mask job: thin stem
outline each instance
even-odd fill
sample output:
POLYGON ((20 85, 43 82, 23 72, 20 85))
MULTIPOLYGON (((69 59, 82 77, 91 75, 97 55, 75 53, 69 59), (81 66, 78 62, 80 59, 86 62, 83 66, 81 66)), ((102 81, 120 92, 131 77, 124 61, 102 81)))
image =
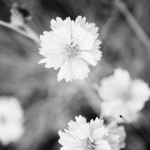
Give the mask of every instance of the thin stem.
POLYGON ((118 10, 116 11, 115 9, 114 12, 112 14, 104 24, 101 30, 100 34, 100 38, 102 41, 105 40, 109 32, 109 31, 114 24, 117 19, 119 15, 118 16, 119 12, 118 10))
POLYGON ((135 33, 138 38, 147 50, 150 51, 150 41, 148 37, 144 31, 140 26, 133 16, 129 11, 125 4, 122 0, 115 0, 115 4, 116 6, 125 17, 128 23, 132 29, 135 33))
POLYGON ((19 28, 14 26, 9 23, 5 22, 1 20, 0 21, 0 25, 1 25, 14 31, 24 36, 25 37, 26 37, 32 40, 39 46, 40 41, 38 36, 30 27, 26 25, 24 28, 25 28, 25 31, 19 28))

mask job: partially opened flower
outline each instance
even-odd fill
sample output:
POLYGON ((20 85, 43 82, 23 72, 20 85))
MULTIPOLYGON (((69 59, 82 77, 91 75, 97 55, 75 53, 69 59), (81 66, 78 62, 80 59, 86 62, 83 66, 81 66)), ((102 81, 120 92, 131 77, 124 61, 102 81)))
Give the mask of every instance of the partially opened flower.
POLYGON ((45 58, 40 61, 39 63, 46 63, 45 67, 48 68, 54 67, 52 68, 56 69, 60 68, 58 75, 58 81, 65 79, 68 83, 68 81, 72 81, 72 79, 81 79, 79 80, 86 78, 88 73, 90 72, 88 65, 90 64, 94 66, 98 63, 96 62, 101 59, 101 51, 99 51, 101 41, 97 39, 98 37, 98 32, 97 34, 98 28, 94 26, 96 25, 94 23, 90 23, 86 22, 86 18, 84 17, 78 16, 75 21, 72 21, 69 17, 64 20, 58 17, 57 17, 55 21, 54 18, 51 22, 51 27, 52 31, 46 32, 46 30, 40 38, 41 40, 41 44, 42 48, 40 48, 40 54, 44 56, 45 58))
MULTIPOLYGON (((148 84, 143 81, 139 79, 131 79, 129 72, 125 70, 121 69, 116 69, 113 75, 107 78, 105 78, 101 81, 101 85, 99 89, 99 94, 103 101, 101 107, 102 105, 102 112, 105 117, 109 117, 113 116, 119 118, 120 114, 124 118, 129 122, 136 121, 138 118, 138 112, 144 107, 145 103, 149 98, 150 94, 150 90, 148 84)), ((120 119, 120 121, 122 120, 123 122, 123 119, 120 119)))
POLYGON ((88 123, 84 117, 80 116, 78 117, 76 117, 76 121, 70 121, 68 124, 68 129, 65 129, 64 132, 60 131, 59 130, 59 135, 60 137, 59 142, 62 146, 61 150, 73 150, 71 149, 78 150, 116 150, 112 148, 118 144, 119 140, 119 136, 116 134, 108 132, 110 131, 104 126, 103 121, 103 120, 97 118, 94 120, 92 120, 88 123))
POLYGON ((16 99, 12 97, 0 97, 0 142, 5 145, 9 144, 11 142, 15 142, 21 137, 24 132, 23 123, 23 111, 17 99, 16 99))
POLYGON ((106 126, 110 132, 115 134, 119 135, 119 144, 115 145, 114 146, 114 150, 119 150, 125 148, 126 144, 125 142, 126 138, 126 133, 125 129, 123 125, 117 125, 119 124, 115 121, 113 121, 106 126))

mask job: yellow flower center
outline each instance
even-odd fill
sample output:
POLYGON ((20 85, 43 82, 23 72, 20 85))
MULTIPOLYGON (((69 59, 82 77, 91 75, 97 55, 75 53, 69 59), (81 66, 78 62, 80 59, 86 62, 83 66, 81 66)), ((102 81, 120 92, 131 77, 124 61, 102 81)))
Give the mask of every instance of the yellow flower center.
POLYGON ((88 138, 84 140, 83 140, 81 144, 82 148, 85 150, 94 150, 95 145, 93 141, 92 141, 88 138))
POLYGON ((67 51, 65 51, 67 59, 68 60, 69 58, 69 60, 78 55, 80 51, 79 50, 77 43, 75 39, 72 39, 70 44, 68 45, 66 45, 65 50, 67 51))

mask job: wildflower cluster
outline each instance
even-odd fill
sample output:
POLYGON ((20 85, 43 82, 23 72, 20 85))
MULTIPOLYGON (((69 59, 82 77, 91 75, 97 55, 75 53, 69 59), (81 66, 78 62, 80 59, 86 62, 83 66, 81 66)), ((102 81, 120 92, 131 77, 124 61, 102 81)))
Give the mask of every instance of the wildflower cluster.
MULTIPOLYGON (((122 121, 124 120, 119 120, 119 116, 122 116, 130 122, 136 121, 138 118, 138 114, 140 110, 144 107, 145 102, 149 99, 150 93, 150 89, 146 83, 140 79, 131 79, 129 72, 125 70, 121 69, 116 69, 113 75, 109 77, 105 78, 100 82, 100 86, 98 90, 99 95, 102 100, 101 106, 101 110, 104 117, 111 117, 117 119, 117 122, 113 121, 108 126, 104 126, 103 120, 97 118, 94 120, 90 120, 89 124, 83 116, 75 117, 76 121, 70 121, 68 124, 68 128, 63 131, 59 131, 59 135, 60 137, 59 142, 62 146, 61 150, 72 150, 70 149, 79 150, 119 150, 125 147, 125 141, 126 135, 124 127, 117 124, 118 121, 122 121)), ((51 22, 51 31, 44 32, 40 37, 41 43, 40 54, 46 57, 38 63, 45 63, 45 68, 54 68, 55 70, 59 69, 58 77, 58 81, 65 79, 67 82, 76 79, 80 80, 86 78, 90 71, 88 65, 95 66, 101 58, 102 54, 100 50, 99 50, 101 42, 98 38, 98 29, 95 24, 86 22, 86 17, 82 17, 78 16, 74 22, 69 17, 64 20, 58 17, 54 21, 54 18, 51 22)))
MULTIPOLYGON (((136 121, 139 116, 138 114, 143 108, 150 95, 150 89, 147 83, 139 79, 132 79, 128 71, 119 68, 114 71, 114 74, 101 80, 98 89, 99 96, 102 100, 101 105, 101 111, 104 118, 112 118, 118 121, 113 121, 105 126, 103 119, 96 118, 96 119, 89 122, 82 116, 75 117, 75 121, 70 121, 66 130, 57 132, 60 137, 59 142, 62 146, 61 150, 119 150, 125 147, 126 143, 125 144, 126 134, 125 129, 122 125, 118 125, 118 123, 125 121, 118 116, 123 116, 122 118, 126 119, 130 123, 136 121)), ((82 80, 88 77, 88 73, 90 72, 89 65, 96 66, 101 59, 103 53, 99 50, 101 42, 98 38, 98 27, 93 23, 87 23, 85 17, 78 16, 73 22, 69 17, 64 20, 58 17, 52 20, 50 24, 51 31, 45 31, 40 37, 40 43, 41 47, 39 52, 44 58, 38 62, 41 63, 45 63, 45 68, 54 68, 55 70, 60 69, 57 76, 58 82, 65 78, 66 82, 76 80, 82 80)), ((23 111, 17 99, 10 97, 0 97, 0 142, 6 145, 12 142, 16 142, 24 133, 24 129, 23 125, 24 121, 23 116, 23 111)), ((6 26, 33 40, 38 44, 39 40, 31 29, 26 24, 31 18, 30 14, 27 10, 16 5, 14 5, 11 10, 11 14, 10 23, 0 23, 6 26)))

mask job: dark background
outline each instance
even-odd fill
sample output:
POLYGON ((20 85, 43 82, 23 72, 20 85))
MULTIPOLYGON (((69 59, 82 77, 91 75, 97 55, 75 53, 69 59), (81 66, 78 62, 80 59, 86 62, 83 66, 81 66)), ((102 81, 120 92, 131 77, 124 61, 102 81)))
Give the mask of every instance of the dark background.
MULTIPOLYGON (((45 31, 50 31, 50 20, 54 19, 58 16, 64 19, 69 16, 73 19, 80 15, 86 17, 88 22, 94 22, 99 28, 99 38, 103 41, 101 48, 103 55, 102 59, 96 67, 91 67, 91 73, 89 74, 89 78, 81 82, 76 81, 72 83, 66 83, 65 81, 57 82, 57 72, 52 69, 45 69, 43 65, 38 65, 38 61, 43 57, 38 54, 38 46, 32 41, 24 37, 16 32, 4 27, 0 26, 0 95, 16 96, 20 101, 25 112, 25 125, 26 131, 22 138, 15 144, 11 144, 7 146, 1 146, 1 149, 16 150, 56 150, 60 149, 60 145, 58 143, 58 130, 66 128, 68 122, 76 116, 80 114, 84 116, 89 120, 100 115, 99 109, 100 103, 100 99, 97 94, 93 89, 94 84, 99 84, 100 79, 111 74, 115 68, 120 67, 129 70, 132 78, 141 78, 146 82, 150 83, 150 43, 149 39, 150 33, 150 0, 124 0, 123 4, 129 11, 123 11, 119 6, 117 1, 113 0, 4 0, 0 0, 0 19, 7 22, 10 22, 10 9, 13 3, 18 3, 19 5, 23 5, 31 12, 32 20, 27 24, 40 35, 45 31)), ((125 125, 127 133, 127 143, 126 150, 146 150, 150 149, 150 102, 148 101, 145 107, 142 111, 143 115, 147 118, 147 122, 143 121, 139 122, 138 127, 131 125, 125 125)))

